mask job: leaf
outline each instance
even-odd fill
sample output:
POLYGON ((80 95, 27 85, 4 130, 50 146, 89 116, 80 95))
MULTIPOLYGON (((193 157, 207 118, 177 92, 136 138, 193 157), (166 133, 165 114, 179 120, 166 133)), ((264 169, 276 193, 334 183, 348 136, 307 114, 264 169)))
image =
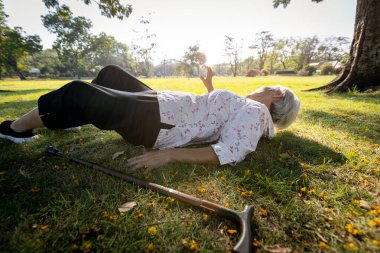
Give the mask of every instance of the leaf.
POLYGON ((286 152, 284 153, 279 154, 279 157, 283 159, 288 159, 292 157, 286 152))
POLYGON ((368 203, 368 202, 364 200, 360 200, 359 202, 359 206, 364 209, 367 210, 371 210, 372 208, 368 203))
POLYGON ((120 152, 116 152, 114 155, 113 153, 112 160, 114 160, 121 155, 122 155, 126 152, 125 151, 121 151, 120 152))
POLYGON ((76 148, 76 145, 75 144, 71 144, 69 148, 70 153, 71 152, 75 150, 74 149, 76 148))
POLYGON ((132 201, 133 202, 128 202, 123 204, 118 208, 119 212, 126 212, 132 209, 137 205, 136 202, 132 201))
POLYGON ((276 245, 267 246, 266 245, 265 250, 271 253, 288 253, 292 252, 292 250, 291 246, 287 245, 280 244, 276 244, 276 245))
POLYGON ((22 168, 20 168, 19 171, 20 175, 25 176, 23 177, 28 178, 31 176, 26 172, 28 171, 26 171, 22 168))

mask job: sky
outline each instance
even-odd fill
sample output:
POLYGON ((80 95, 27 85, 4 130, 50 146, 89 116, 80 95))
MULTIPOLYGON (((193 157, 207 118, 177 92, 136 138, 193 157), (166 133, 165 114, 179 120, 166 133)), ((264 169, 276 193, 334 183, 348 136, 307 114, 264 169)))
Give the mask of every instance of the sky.
MULTIPOLYGON (((307 0, 292 0, 290 5, 285 9, 281 7, 274 9, 272 5, 272 0, 136 0, 121 0, 121 2, 132 5, 133 11, 130 17, 121 21, 115 18, 111 20, 101 15, 95 3, 89 6, 78 0, 59 0, 63 4, 68 5, 76 16, 84 16, 93 22, 92 34, 98 34, 103 32, 128 45, 137 41, 147 29, 156 35, 154 40, 157 44, 153 60, 156 64, 166 59, 181 59, 188 47, 199 43, 200 50, 206 54, 207 61, 210 65, 227 61, 224 51, 225 43, 225 35, 233 37, 242 47, 242 56, 247 57, 253 53, 248 47, 252 44, 256 33, 263 31, 269 31, 276 37, 306 37, 316 35, 322 38, 333 35, 352 38, 353 34, 356 4, 357 0, 326 0, 317 4, 307 0), (151 22, 144 26, 138 22, 143 17, 151 22)), ((49 33, 43 25, 40 16, 49 13, 41 0, 3 0, 5 11, 9 16, 8 25, 12 27, 21 25, 28 35, 36 34, 41 37, 44 48, 51 48, 56 36, 49 33)))

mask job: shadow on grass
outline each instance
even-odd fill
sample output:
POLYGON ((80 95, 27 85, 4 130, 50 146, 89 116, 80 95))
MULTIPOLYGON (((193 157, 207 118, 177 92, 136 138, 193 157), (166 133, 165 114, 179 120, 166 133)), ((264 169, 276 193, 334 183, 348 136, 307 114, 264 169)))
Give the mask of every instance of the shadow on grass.
POLYGON ((27 112, 36 107, 38 103, 37 102, 38 98, 34 98, 26 100, 24 100, 22 96, 25 95, 33 93, 38 93, 43 91, 47 92, 51 90, 47 89, 33 89, 35 90, 7 91, 4 93, 0 93, 1 98, 2 97, 11 96, 16 98, 16 100, 14 101, 8 102, 4 102, 0 103, 0 116, 3 117, 7 117, 12 116, 10 117, 20 116, 27 112))
MULTIPOLYGON (((309 182, 304 173, 310 168, 319 166, 326 163, 341 164, 345 163, 347 158, 331 149, 316 142, 295 135, 289 132, 284 132, 279 134, 272 140, 265 139, 261 140, 256 151, 247 157, 242 164, 242 168, 249 168, 259 173, 261 176, 266 177, 266 180, 258 180, 254 177, 250 178, 246 181, 247 186, 256 184, 260 181, 260 185, 255 186, 266 194, 272 195, 275 202, 286 204, 294 192, 298 192, 301 187, 308 186, 309 182), (292 191, 287 194, 279 193, 276 185, 280 185, 285 183, 285 187, 292 191), (270 187, 271 183, 273 187, 270 187)), ((332 171, 324 171, 319 175, 326 180, 336 180, 332 171)))
POLYGON ((15 117, 19 117, 36 107, 38 104, 36 100, 30 100, 26 101, 8 102, 0 103, 0 116, 3 117, 10 117, 14 118, 15 117))
POLYGON ((357 101, 365 103, 378 104, 380 103, 380 92, 376 92, 372 93, 337 93, 333 94, 332 98, 337 99, 348 100, 353 101, 357 101))
POLYGON ((377 115, 360 113, 356 111, 333 112, 329 113, 321 111, 313 110, 304 110, 303 115, 306 119, 312 123, 320 123, 325 126, 341 131, 363 137, 364 136, 368 138, 368 140, 374 143, 379 142, 380 136, 380 131, 379 127, 380 123, 380 119, 377 115))
POLYGON ((0 93, 2 97, 14 96, 29 95, 29 94, 45 92, 46 93, 54 89, 30 89, 28 90, 0 90, 0 93))

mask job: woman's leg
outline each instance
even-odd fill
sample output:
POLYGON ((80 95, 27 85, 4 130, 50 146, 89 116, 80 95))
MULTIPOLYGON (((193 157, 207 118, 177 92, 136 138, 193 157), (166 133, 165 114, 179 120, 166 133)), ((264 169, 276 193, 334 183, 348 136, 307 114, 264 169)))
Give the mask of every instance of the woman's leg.
POLYGON ((0 138, 9 140, 15 143, 23 143, 28 142, 34 140, 39 137, 33 133, 32 129, 37 128, 45 126, 44 125, 39 116, 38 109, 36 108, 21 117, 19 120, 15 121, 7 120, 3 121, 0 125, 0 138))
POLYGON ((153 146, 160 129, 160 118, 158 101, 155 94, 126 92, 112 89, 97 85, 80 81, 74 81, 54 91, 52 91, 40 97, 38 101, 38 107, 21 117, 13 123, 10 121, 6 121, 0 124, 0 138, 8 139, 19 143, 31 140, 35 138, 32 129, 45 126, 50 129, 63 129, 88 124, 92 124, 101 129, 108 130, 115 130, 129 142, 138 145, 153 146))
POLYGON ((100 129, 107 130, 114 130, 124 137, 129 142, 138 145, 144 145, 151 148, 154 144, 160 129, 160 118, 159 107, 157 97, 153 94, 142 93, 144 94, 121 91, 93 84, 80 81, 74 81, 57 90, 49 93, 43 96, 39 99, 39 112, 44 125, 51 129, 59 129, 88 124, 92 124, 100 129))
POLYGON ((40 117, 38 108, 34 108, 34 109, 20 117, 20 118, 14 121, 10 126, 12 130, 19 133, 38 128, 44 127, 44 123, 42 121, 40 117))
POLYGON ((152 90, 151 88, 126 71, 115 65, 108 65, 101 70, 98 74, 96 78, 91 82, 99 85, 109 88, 122 91, 133 92, 138 92, 152 90))

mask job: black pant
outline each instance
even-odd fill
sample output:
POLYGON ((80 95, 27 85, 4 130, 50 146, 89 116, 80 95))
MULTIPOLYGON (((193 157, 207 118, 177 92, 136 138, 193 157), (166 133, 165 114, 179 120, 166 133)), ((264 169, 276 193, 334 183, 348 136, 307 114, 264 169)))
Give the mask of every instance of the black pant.
POLYGON ((161 126, 160 119, 159 106, 156 94, 152 89, 128 73, 116 66, 111 65, 102 69, 94 80, 90 83, 78 80, 69 83, 56 90, 42 96, 38 99, 38 104, 40 116, 45 126, 51 129, 61 129, 88 124, 92 124, 101 129, 106 130, 115 130, 129 142, 136 145, 143 145, 149 147, 153 146, 161 128, 166 128, 161 126))

